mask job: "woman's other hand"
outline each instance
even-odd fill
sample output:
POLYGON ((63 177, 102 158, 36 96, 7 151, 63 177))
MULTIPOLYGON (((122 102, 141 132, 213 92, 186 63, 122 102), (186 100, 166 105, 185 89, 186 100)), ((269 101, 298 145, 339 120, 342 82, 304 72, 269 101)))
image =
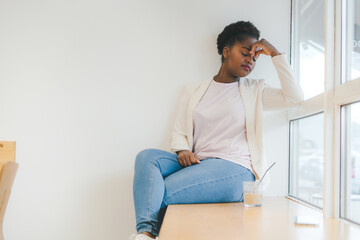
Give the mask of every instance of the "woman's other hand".
POLYGON ((177 157, 179 164, 183 167, 191 166, 191 165, 200 163, 200 162, 196 155, 194 155, 194 153, 187 150, 182 150, 177 152, 177 157))

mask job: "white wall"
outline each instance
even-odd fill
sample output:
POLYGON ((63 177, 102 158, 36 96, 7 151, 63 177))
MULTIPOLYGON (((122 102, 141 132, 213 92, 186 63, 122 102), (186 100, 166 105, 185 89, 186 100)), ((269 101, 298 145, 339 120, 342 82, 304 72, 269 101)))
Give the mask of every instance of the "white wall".
MULTIPOLYGON (((188 83, 214 76, 220 67, 220 58, 216 49, 216 38, 226 25, 239 20, 250 20, 260 29, 261 35, 273 44, 280 52, 289 52, 290 1, 274 0, 243 1, 239 0, 209 1, 139 0, 135 1, 85 0, 42 1, 4 0, 0 2, 0 140, 13 140, 17 142, 16 157, 19 167, 5 217, 4 232, 6 240, 70 240, 127 239, 135 230, 135 215, 132 196, 133 169, 135 157, 138 151, 149 147, 169 150, 169 140, 180 89, 188 83)), ((266 194, 270 195, 287 194, 287 125, 284 111, 265 113, 265 141, 269 161, 277 159, 277 165, 273 169, 272 182, 266 194)), ((269 56, 262 55, 259 60, 255 70, 249 77, 265 78, 275 86, 281 87, 269 56)))

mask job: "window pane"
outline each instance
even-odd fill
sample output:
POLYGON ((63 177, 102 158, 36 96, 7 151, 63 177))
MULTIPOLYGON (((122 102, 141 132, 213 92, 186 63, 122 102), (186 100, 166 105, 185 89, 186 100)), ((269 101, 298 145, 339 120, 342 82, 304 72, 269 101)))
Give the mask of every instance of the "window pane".
POLYGON ((344 75, 342 79, 342 83, 360 78, 360 0, 349 0, 347 1, 343 1, 343 4, 345 4, 346 13, 343 17, 344 19, 344 23, 343 28, 345 33, 343 36, 346 38, 342 40, 345 44, 343 49, 345 65, 343 63, 344 69, 343 68, 344 75))
POLYGON ((295 54, 293 58, 295 71, 297 77, 303 90, 305 100, 324 92, 325 69, 324 36, 324 0, 311 1, 305 0, 297 0, 292 2, 294 6, 293 11, 293 32, 292 36, 293 42, 292 52, 295 54))
POLYGON ((324 150, 324 134, 323 130, 324 120, 324 114, 323 112, 297 120, 290 121, 290 195, 312 204, 321 208, 323 207, 323 181, 324 159, 323 148, 324 150))
POLYGON ((342 134, 341 139, 341 180, 341 190, 342 194, 341 207, 341 217, 360 223, 360 103, 355 103, 347 105, 341 107, 341 130, 342 134))

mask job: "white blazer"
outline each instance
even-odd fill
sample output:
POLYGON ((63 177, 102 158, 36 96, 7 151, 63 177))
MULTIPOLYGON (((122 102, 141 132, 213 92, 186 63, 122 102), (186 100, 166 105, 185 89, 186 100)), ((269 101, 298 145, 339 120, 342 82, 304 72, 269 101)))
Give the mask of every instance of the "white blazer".
MULTIPOLYGON (((274 66, 276 70, 281 84, 281 88, 272 88, 269 83, 263 79, 240 78, 240 84, 239 89, 243 102, 245 110, 246 128, 246 137, 248 142, 251 158, 251 164, 257 180, 265 173, 268 166, 263 145, 263 115, 261 111, 285 109, 291 108, 301 104, 304 99, 303 92, 287 59, 287 53, 281 53, 278 55, 271 57, 274 66)), ((185 86, 182 92, 180 100, 178 103, 175 121, 170 141, 170 151, 174 153, 180 150, 188 150, 193 152, 193 139, 194 131, 192 117, 194 109, 201 99, 213 79, 211 78, 204 81, 193 82, 185 86)), ((263 182, 264 190, 270 184, 270 177, 268 173, 263 182)))

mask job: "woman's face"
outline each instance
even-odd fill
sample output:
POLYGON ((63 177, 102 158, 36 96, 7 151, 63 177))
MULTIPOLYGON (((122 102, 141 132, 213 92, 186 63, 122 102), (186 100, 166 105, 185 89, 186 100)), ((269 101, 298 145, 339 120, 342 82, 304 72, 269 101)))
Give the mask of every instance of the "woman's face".
POLYGON ((225 59, 223 63, 227 65, 227 68, 233 76, 240 77, 244 77, 251 73, 255 67, 258 56, 256 57, 251 57, 250 52, 253 42, 257 42, 257 38, 249 37, 241 42, 236 41, 234 45, 233 45, 230 50, 228 46, 224 48, 223 52, 225 59))

